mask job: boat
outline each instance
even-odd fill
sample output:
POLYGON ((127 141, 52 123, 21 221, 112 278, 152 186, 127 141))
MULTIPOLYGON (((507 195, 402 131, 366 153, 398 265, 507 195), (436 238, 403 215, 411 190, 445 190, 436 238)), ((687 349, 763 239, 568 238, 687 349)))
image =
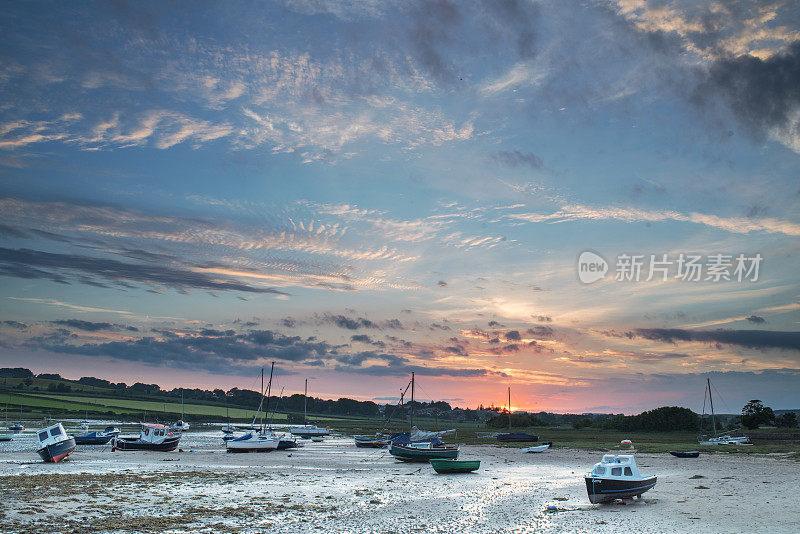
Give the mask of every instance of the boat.
POLYGON ((3 433, 1 434, 0 435, 0 442, 5 442, 10 441, 13 439, 14 433, 3 433))
POLYGON ((543 452, 547 450, 552 446, 552 442, 544 442, 542 444, 521 449, 521 452, 528 453, 539 453, 543 452))
POLYGON ((121 432, 113 426, 108 426, 102 431, 96 431, 90 432, 80 435, 74 436, 77 445, 104 445, 110 442, 115 437, 121 432))
POLYGON ((436 472, 440 474, 465 473, 474 472, 480 468, 480 460, 461 460, 439 459, 431 459, 430 463, 436 472))
POLYGON ((24 425, 20 422, 16 422, 8 426, 8 430, 9 430, 16 434, 22 432, 26 429, 24 425))
POLYGON ((40 447, 37 452, 44 462, 56 463, 64 459, 72 453, 76 447, 75 439, 66 433, 61 423, 58 423, 37 432, 37 439, 40 447))
POLYGON ((182 389, 181 391, 181 419, 172 425, 171 424, 171 429, 177 431, 183 432, 183 431, 189 431, 190 425, 185 422, 184 411, 184 394, 182 389))
POLYGON ((115 436, 112 441, 112 452, 119 450, 122 451, 132 451, 136 450, 169 452, 175 450, 178 446, 181 437, 180 433, 173 432, 169 427, 159 424, 149 424, 143 423, 141 429, 140 436, 115 436))
POLYGON ((698 438, 698 443, 705 446, 726 445, 746 445, 750 444, 750 438, 746 436, 733 437, 727 434, 721 436, 717 435, 717 431, 710 380, 711 379, 707 378, 707 385, 704 394, 704 399, 703 408, 700 420, 701 430, 701 434, 698 438), (705 413, 706 397, 710 403, 712 425, 714 437, 707 438, 702 435, 702 426, 705 413))
POLYGON ((308 379, 305 380, 304 399, 304 425, 301 427, 290 428, 289 431, 292 435, 300 437, 304 439, 309 439, 316 437, 326 436, 330 434, 329 429, 319 427, 315 425, 309 425, 307 422, 307 387, 308 379))
POLYGON ((537 442, 539 438, 535 435, 522 432, 511 433, 511 418, 512 414, 511 407, 511 399, 510 386, 508 389, 508 432, 499 434, 495 438, 500 442, 537 442))
POLYGON ((699 451, 667 451, 672 455, 679 458, 698 458, 700 454, 699 451))
POLYGON ((424 443, 414 443, 407 445, 392 443, 389 450, 390 454, 399 460, 407 462, 426 462, 435 459, 457 459, 459 454, 459 447, 455 445, 434 444, 429 442, 424 443))
POLYGON ((600 462, 596 463, 591 471, 584 476, 589 499, 592 504, 605 503, 611 502, 617 499, 630 499, 638 497, 655 486, 657 481, 657 476, 640 475, 633 455, 623 455, 605 454, 600 462))
POLYGON ((387 438, 382 436, 363 436, 355 435, 354 439, 356 447, 363 448, 384 448, 388 446, 389 442, 387 438))
POLYGON ((278 443, 277 450, 288 450, 298 448, 298 442, 294 439, 289 439, 284 436, 280 438, 278 443))
MULTIPOLYGON (((261 431, 257 431, 253 430, 239 437, 234 437, 232 433, 228 433, 222 438, 225 440, 226 452, 233 453, 268 452, 278 449, 280 442, 280 438, 271 430, 265 430, 262 425, 261 431)), ((263 368, 261 374, 261 383, 262 381, 260 402, 252 424, 254 427, 262 408, 265 396, 265 392, 263 384, 263 368)), ((268 389, 266 394, 267 404, 269 401, 269 393, 274 371, 274 363, 273 361, 270 375, 270 379, 268 389)), ((265 411, 268 412, 268 405, 265 411)))

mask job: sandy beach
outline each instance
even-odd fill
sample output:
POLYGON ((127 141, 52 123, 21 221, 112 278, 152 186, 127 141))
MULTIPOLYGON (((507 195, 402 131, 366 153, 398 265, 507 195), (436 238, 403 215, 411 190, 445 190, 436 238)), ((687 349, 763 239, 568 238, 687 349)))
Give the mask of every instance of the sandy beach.
POLYGON ((665 454, 636 454, 642 472, 659 475, 658 485, 635 504, 589 505, 582 476, 601 457, 599 452, 557 449, 540 454, 524 454, 517 449, 488 446, 462 446, 461 459, 482 459, 481 470, 470 475, 437 475, 429 465, 397 463, 385 450, 358 449, 347 438, 333 438, 289 452, 226 455, 218 432, 192 432, 183 437, 180 453, 111 452, 109 447, 80 447, 64 464, 44 464, 37 459, 32 434, 18 436, 14 442, 0 444, 0 485, 3 497, 0 522, 2 532, 292 532, 322 531, 362 533, 422 532, 726 532, 746 527, 749 532, 800 532, 796 485, 800 475, 800 462, 778 457, 706 454, 697 459, 677 459, 665 454))

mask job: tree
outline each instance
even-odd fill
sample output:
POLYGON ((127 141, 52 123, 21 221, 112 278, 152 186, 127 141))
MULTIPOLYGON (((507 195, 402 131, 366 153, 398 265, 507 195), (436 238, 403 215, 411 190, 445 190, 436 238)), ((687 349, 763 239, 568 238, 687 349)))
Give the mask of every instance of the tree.
POLYGON ((742 424, 749 429, 757 429, 761 425, 767 425, 773 423, 776 418, 772 409, 763 405, 762 401, 755 399, 750 401, 742 408, 742 417, 741 415, 742 424))
POLYGON ((787 412, 782 415, 776 418, 775 422, 778 427, 785 428, 798 428, 798 420, 796 414, 793 412, 787 412))
POLYGON ((580 418, 573 421, 572 425, 574 429, 580 429, 590 427, 594 424, 590 418, 580 418))

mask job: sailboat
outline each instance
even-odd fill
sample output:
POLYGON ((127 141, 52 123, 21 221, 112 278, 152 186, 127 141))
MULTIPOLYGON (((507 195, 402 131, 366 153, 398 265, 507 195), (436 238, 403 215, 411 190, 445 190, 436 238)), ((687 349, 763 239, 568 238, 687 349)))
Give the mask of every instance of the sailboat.
MULTIPOLYGON (((15 434, 17 434, 24 431, 25 427, 22 423, 18 421, 8 426, 8 430, 12 431, 15 434)), ((22 405, 19 406, 20 412, 20 417, 22 413, 22 405)), ((9 399, 11 398, 11 394, 9 394, 9 399)))
MULTIPOLYGON (((12 432, 2 432, 4 433, 0 433, 0 442, 11 441, 16 433, 12 432)), ((8 403, 7 402, 5 408, 6 424, 8 421, 8 403)))
POLYGON ((305 380, 304 399, 304 423, 302 427, 291 428, 289 432, 293 435, 298 436, 304 439, 309 439, 320 438, 329 435, 330 431, 326 428, 321 428, 315 425, 309 425, 307 421, 307 391, 308 379, 305 380))
POLYGON ((713 432, 714 436, 706 439, 702 434, 698 437, 699 445, 738 445, 749 444, 749 436, 733 437, 727 434, 721 436, 717 435, 717 431, 716 424, 710 380, 711 379, 707 378, 707 384, 704 399, 703 410, 700 421, 702 433, 702 424, 705 414, 705 402, 707 397, 710 405, 713 432))
MULTIPOLYGON (((265 432, 262 424, 261 432, 251 431, 241 436, 225 440, 226 452, 231 453, 260 452, 267 452, 275 450, 279 447, 280 439, 270 430, 265 432)), ((254 428, 262 407, 264 399, 263 374, 263 368, 261 374, 261 397, 259 405, 252 424, 254 428)), ((273 361, 270 375, 269 388, 267 394, 267 402, 269 402, 269 393, 271 386, 274 369, 274 363, 273 361)))
POLYGON ((172 425, 171 428, 173 430, 182 431, 180 432, 187 431, 190 427, 190 425, 184 421, 184 393, 181 389, 181 419, 172 425))
POLYGON ((511 418, 512 414, 511 407, 511 398, 510 387, 508 387, 508 432, 497 436, 497 440, 500 442, 537 442, 539 438, 537 435, 533 435, 522 432, 511 433, 511 418))
POLYGON ((443 432, 429 433, 418 430, 413 424, 414 397, 415 385, 415 374, 413 371, 410 384, 412 397, 410 408, 410 424, 413 431, 409 434, 393 435, 390 439, 390 454, 399 460, 407 462, 427 462, 433 459, 449 459, 454 460, 458 459, 459 449, 458 445, 446 445, 437 437, 430 437, 425 441, 413 441, 414 435, 434 435, 447 433, 448 431, 443 432), (397 439, 401 437, 409 440, 408 441, 397 439))

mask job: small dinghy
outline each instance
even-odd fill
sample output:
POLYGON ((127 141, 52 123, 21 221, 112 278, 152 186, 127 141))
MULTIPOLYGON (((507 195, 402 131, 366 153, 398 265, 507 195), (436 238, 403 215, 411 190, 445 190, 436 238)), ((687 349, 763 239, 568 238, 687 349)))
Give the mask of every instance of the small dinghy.
POLYGON ((71 436, 67 435, 62 425, 58 423, 37 432, 37 437, 40 448, 36 451, 45 462, 57 463, 68 456, 75 450, 76 446, 75 439, 71 436))
POLYGON ((679 458, 698 458, 700 453, 697 451, 669 451, 669 454, 679 458))
POLYGON ((360 448, 383 448, 387 447, 389 443, 388 439, 384 437, 366 436, 359 436, 354 436, 355 445, 360 448))
POLYGON ((603 456, 601 462, 595 464, 593 470, 584 476, 589 499, 592 504, 612 502, 617 499, 630 499, 638 497, 656 485, 657 476, 640 475, 633 455, 618 455, 608 454, 603 456))
POLYGON ((547 450, 552 446, 552 442, 545 442, 540 445, 529 447, 521 449, 521 452, 528 453, 539 453, 543 452, 547 450))
POLYGON ((480 460, 463 460, 441 459, 431 459, 429 462, 437 473, 442 474, 467 473, 475 471, 480 468, 480 460))
POLYGON ((119 450, 122 451, 132 451, 137 450, 167 452, 173 451, 177 448, 181 436, 180 433, 173 433, 168 426, 157 424, 142 424, 142 428, 139 437, 133 436, 127 437, 119 436, 115 436, 112 443, 112 452, 119 450))

